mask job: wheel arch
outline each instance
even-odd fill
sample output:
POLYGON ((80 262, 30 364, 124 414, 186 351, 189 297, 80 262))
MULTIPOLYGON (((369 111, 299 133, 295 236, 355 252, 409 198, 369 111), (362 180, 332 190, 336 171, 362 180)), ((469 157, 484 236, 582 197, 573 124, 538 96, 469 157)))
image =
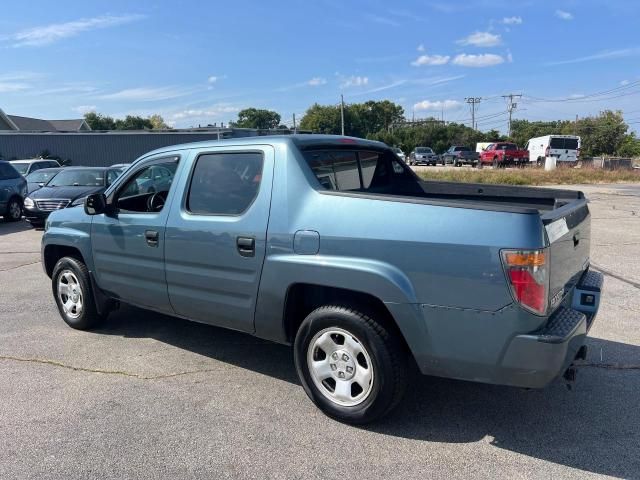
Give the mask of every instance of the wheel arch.
POLYGON ((80 250, 76 247, 54 244, 49 244, 44 247, 43 254, 43 266, 47 275, 51 278, 56 263, 63 257, 73 257, 80 261, 86 265, 85 260, 80 250))

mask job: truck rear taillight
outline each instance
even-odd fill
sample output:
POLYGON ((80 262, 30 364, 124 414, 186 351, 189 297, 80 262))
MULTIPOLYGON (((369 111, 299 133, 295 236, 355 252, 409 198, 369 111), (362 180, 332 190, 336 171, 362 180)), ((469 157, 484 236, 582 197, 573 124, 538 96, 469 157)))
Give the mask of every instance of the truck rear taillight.
POLYGON ((547 309, 548 301, 549 279, 548 253, 544 250, 503 250, 501 254, 506 276, 513 296, 524 308, 538 315, 544 315, 547 309))
POLYGON ((545 157, 548 157, 550 154, 550 147, 548 147, 550 146, 546 147, 545 153, 545 157))

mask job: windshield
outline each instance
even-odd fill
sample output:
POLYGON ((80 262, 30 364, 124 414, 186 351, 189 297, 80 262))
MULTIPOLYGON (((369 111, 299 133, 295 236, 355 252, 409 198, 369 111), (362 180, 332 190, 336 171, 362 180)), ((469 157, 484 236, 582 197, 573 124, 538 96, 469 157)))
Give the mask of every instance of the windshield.
POLYGON ((466 152, 470 151, 470 148, 464 146, 454 147, 454 151, 459 152, 466 152))
POLYGON ((88 169, 84 170, 80 169, 81 170, 69 170, 61 172, 52 179, 47 186, 53 187, 66 186, 104 186, 104 171, 88 169))
POLYGON ((432 149, 427 147, 420 147, 416 149, 416 152, 419 153, 423 154, 424 153, 432 153, 432 149))
POLYGON ((29 174, 26 178, 28 182, 33 183, 46 183, 59 173, 58 171, 50 171, 40 170, 29 174))
POLYGON ((12 166, 22 175, 26 174, 28 170, 30 163, 31 162, 11 162, 12 166))

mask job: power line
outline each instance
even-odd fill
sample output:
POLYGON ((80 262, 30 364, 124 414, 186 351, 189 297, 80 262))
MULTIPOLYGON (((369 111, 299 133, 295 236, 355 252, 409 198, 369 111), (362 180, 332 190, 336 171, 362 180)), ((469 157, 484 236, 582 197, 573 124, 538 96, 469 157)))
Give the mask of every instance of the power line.
POLYGON ((480 103, 482 99, 481 97, 466 97, 465 100, 466 103, 470 104, 471 112, 471 128, 475 130, 475 117, 476 105, 480 103))
POLYGON ((507 110, 509 115, 508 126, 508 137, 511 137, 512 117, 512 112, 517 108, 517 104, 512 100, 515 98, 521 98, 523 94, 516 94, 510 93, 512 94, 502 95, 502 98, 508 99, 508 105, 507 110))

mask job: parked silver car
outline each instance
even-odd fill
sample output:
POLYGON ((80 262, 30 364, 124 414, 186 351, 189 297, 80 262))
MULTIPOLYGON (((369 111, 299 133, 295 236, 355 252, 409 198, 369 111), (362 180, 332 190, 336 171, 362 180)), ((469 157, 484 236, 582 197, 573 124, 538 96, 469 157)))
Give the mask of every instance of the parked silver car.
POLYGON ((410 153, 409 164, 412 165, 431 165, 435 166, 440 157, 436 154, 431 147, 417 147, 410 153))

